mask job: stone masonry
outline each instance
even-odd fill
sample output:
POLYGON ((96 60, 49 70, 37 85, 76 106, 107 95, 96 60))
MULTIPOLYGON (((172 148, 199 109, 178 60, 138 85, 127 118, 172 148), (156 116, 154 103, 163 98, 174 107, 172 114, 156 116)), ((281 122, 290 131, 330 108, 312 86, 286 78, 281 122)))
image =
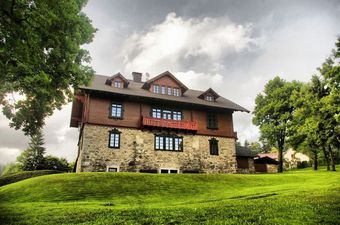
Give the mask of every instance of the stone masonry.
POLYGON ((209 146, 209 139, 214 138, 211 136, 207 136, 177 133, 176 135, 183 137, 183 151, 166 151, 154 150, 154 134, 164 133, 164 132, 123 128, 116 128, 121 132, 120 149, 108 148, 109 133, 114 127, 85 124, 79 146, 79 156, 76 168, 77 172, 94 172, 107 171, 107 167, 114 167, 118 168, 119 172, 138 172, 141 170, 155 170, 159 171, 161 168, 172 169, 176 169, 180 172, 196 171, 202 173, 236 173, 237 167, 236 159, 235 140, 231 138, 215 137, 218 141, 219 155, 210 155, 209 146))

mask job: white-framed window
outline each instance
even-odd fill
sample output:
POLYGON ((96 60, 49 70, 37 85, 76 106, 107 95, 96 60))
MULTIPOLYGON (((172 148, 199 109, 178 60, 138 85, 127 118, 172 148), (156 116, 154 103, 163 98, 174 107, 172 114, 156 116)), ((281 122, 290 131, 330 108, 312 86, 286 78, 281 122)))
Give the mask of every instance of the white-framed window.
POLYGON ((210 95, 206 95, 205 98, 205 100, 209 101, 213 101, 213 97, 210 95))
POLYGON ((109 131, 109 146, 107 147, 112 148, 120 148, 120 136, 121 132, 116 129, 112 129, 114 130, 109 131))
POLYGON ((155 135, 155 146, 154 144, 155 150, 177 151, 183 151, 183 137, 174 136, 160 135, 155 135))
POLYGON ((178 151, 181 150, 182 150, 182 143, 183 139, 179 137, 175 137, 174 140, 174 150, 178 151))
POLYGON ((163 119, 167 119, 171 120, 172 118, 172 111, 170 110, 162 110, 162 115, 163 119))
POLYGON ((174 168, 160 168, 159 170, 159 174, 160 173, 172 174, 170 173, 175 174, 179 173, 179 170, 174 168))
POLYGON ((166 94, 166 88, 163 84, 161 87, 161 94, 166 94))
POLYGON ((161 118, 161 116, 162 110, 160 109, 152 109, 152 117, 155 118, 161 118))
POLYGON ((165 137, 165 150, 173 150, 173 138, 171 137, 165 137))
POLYGON ((168 95, 172 95, 172 87, 167 87, 167 93, 168 95))
POLYGON ((105 171, 110 172, 119 172, 119 166, 111 165, 113 166, 107 166, 107 170, 105 171))
POLYGON ((160 118, 172 120, 182 120, 182 112, 180 111, 174 111, 165 109, 153 108, 152 107, 151 116, 154 118, 160 118))
POLYGON ((182 112, 178 111, 174 111, 172 112, 173 114, 173 120, 182 120, 182 112))
POLYGON ((119 88, 121 88, 121 82, 119 81, 114 81, 114 87, 119 88))
POLYGON ((178 88, 173 88, 173 95, 176 96, 180 96, 180 89, 178 88))
POLYGON ((159 85, 154 84, 153 87, 153 92, 155 93, 159 93, 160 89, 159 91, 159 85))
POLYGON ((122 118, 122 114, 123 108, 122 104, 118 103, 112 103, 111 106, 111 115, 109 116, 116 118, 122 118))

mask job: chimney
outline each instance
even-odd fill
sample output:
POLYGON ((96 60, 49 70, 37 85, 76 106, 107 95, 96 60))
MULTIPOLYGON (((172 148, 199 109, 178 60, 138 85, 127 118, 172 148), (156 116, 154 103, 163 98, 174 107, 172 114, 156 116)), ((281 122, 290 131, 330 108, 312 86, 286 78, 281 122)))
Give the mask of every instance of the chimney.
POLYGON ((141 83, 142 81, 142 73, 138 72, 132 72, 133 80, 134 82, 138 82, 141 83))

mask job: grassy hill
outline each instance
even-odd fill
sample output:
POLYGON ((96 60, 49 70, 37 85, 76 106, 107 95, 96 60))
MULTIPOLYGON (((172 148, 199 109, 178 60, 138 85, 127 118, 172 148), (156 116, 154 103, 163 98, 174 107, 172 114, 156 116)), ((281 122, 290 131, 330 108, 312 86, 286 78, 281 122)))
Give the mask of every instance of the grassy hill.
POLYGON ((34 177, 41 176, 49 174, 63 173, 62 171, 50 170, 38 170, 36 171, 24 171, 12 174, 9 174, 0 176, 0 186, 1 186, 16 182, 26 179, 34 177))
POLYGON ((10 224, 74 224, 78 223, 87 224, 191 224, 195 223, 216 224, 335 224, 340 221, 340 172, 315 171, 307 170, 291 172, 284 174, 235 175, 179 174, 149 174, 127 173, 102 173, 56 174, 37 177, 0 187, 0 220, 10 224))

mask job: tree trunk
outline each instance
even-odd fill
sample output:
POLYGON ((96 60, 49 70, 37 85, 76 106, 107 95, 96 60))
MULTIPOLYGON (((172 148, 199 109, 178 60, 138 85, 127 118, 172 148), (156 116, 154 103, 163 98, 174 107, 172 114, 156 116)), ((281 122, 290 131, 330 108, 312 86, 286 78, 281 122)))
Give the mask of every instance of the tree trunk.
POLYGON ((323 152, 327 167, 327 171, 330 171, 330 160, 327 152, 326 149, 325 145, 323 145, 322 148, 323 152))
POLYGON ((313 151, 314 155, 313 169, 316 170, 318 169, 318 160, 317 151, 313 151))
POLYGON ((278 168, 278 172, 281 173, 283 172, 283 145, 279 145, 281 144, 279 142, 278 151, 278 163, 279 161, 278 168))
POLYGON ((332 171, 336 171, 335 165, 335 161, 334 152, 332 150, 331 145, 328 145, 328 150, 330 155, 330 159, 331 163, 332 171))

